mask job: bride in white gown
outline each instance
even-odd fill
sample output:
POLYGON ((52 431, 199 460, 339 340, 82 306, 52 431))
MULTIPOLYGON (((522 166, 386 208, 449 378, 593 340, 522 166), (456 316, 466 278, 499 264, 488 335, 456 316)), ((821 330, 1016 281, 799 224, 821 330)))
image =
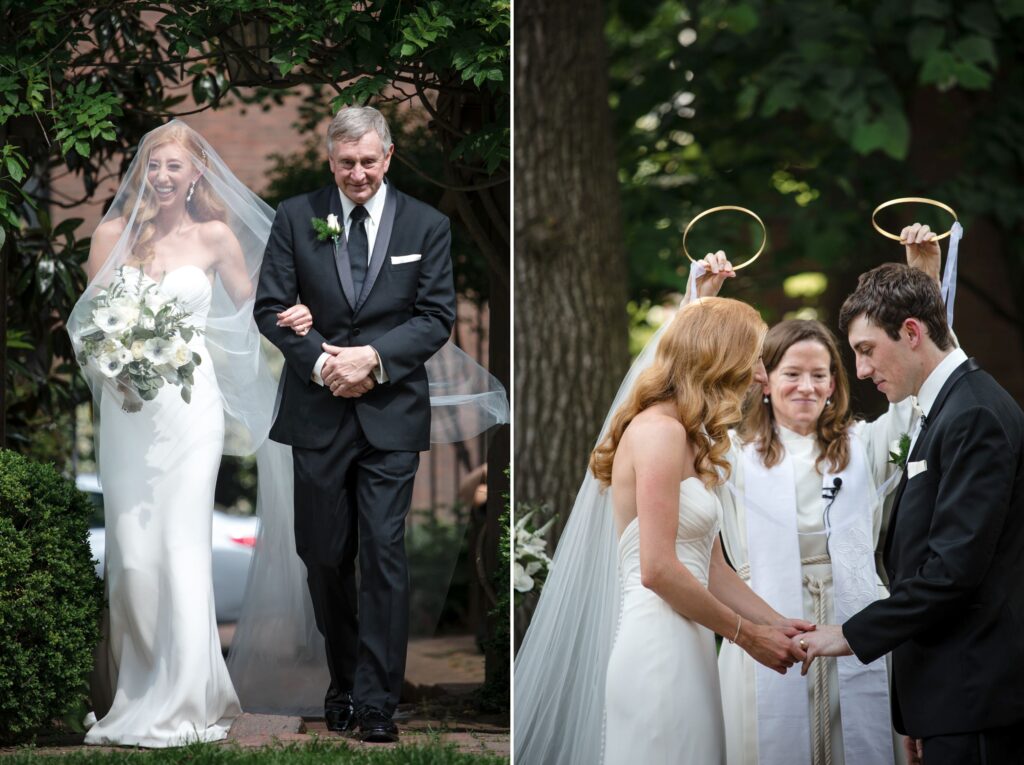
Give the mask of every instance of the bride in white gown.
POLYGON ((724 764, 725 742, 714 633, 735 642, 762 663, 782 673, 794 663, 787 636, 812 625, 783 617, 755 595, 726 564, 718 537, 720 506, 711 489, 724 479, 729 424, 738 420, 742 397, 754 376, 766 327, 755 310, 739 301, 709 297, 685 306, 657 336, 656 351, 645 350, 625 380, 590 462, 590 469, 556 553, 540 601, 515 664, 516 761, 525 765, 724 764), (617 554, 617 566, 606 555, 617 554))
POLYGON ((211 530, 214 490, 222 453, 249 452, 264 439, 272 414, 274 384, 261 355, 251 319, 251 295, 271 218, 271 209, 240 185, 196 133, 180 122, 172 122, 146 135, 108 214, 95 231, 86 270, 91 281, 68 324, 100 411, 98 453, 105 502, 107 614, 90 692, 98 721, 87 732, 86 743, 163 747, 223 739, 241 708, 221 652, 213 601, 211 530), (140 296, 153 307, 176 302, 192 331, 187 350, 200 360, 194 369, 188 401, 176 384, 173 363, 164 362, 164 383, 149 401, 115 372, 135 359, 160 350, 139 345, 102 370, 96 358, 83 358, 83 338, 96 323, 95 297, 115 284, 127 313, 106 337, 115 339, 123 324, 135 322, 140 296))
MULTIPOLYGON (((69 317, 68 328, 99 414, 97 454, 105 501, 107 609, 89 692, 97 721, 87 732, 86 743, 165 747, 224 738, 241 709, 296 714, 320 710, 328 677, 325 655, 293 537, 293 479, 290 448, 266 438, 275 415, 277 386, 252 315, 253 297, 274 212, 236 178, 207 142, 181 121, 174 120, 145 135, 108 212, 95 231, 86 268, 90 283, 69 317), (257 455, 258 479, 256 507, 260 529, 242 610, 226 668, 217 632, 211 574, 211 519, 221 455, 257 455), (119 374, 146 349, 109 346, 99 358, 87 348, 97 332, 97 303, 113 286, 130 305, 99 339, 117 341, 138 318, 139 293, 151 307, 175 301, 193 330, 187 349, 198 356, 187 401, 164 358, 162 386, 146 401, 119 374)), ((462 442, 508 419, 508 401, 501 383, 450 342, 427 363, 432 407, 431 443, 462 442)), ((282 324, 301 332, 309 312, 301 307, 282 316, 282 324)))

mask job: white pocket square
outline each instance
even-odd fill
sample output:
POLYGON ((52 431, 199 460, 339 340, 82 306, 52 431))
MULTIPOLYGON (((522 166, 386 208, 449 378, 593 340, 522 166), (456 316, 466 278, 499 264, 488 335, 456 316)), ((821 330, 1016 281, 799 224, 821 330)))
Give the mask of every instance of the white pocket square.
POLYGON ((417 261, 422 258, 422 254, 413 254, 398 256, 392 256, 391 259, 392 265, 398 265, 417 261))
POLYGON ((908 463, 907 470, 908 480, 927 470, 927 464, 925 459, 920 461, 912 462, 908 463))

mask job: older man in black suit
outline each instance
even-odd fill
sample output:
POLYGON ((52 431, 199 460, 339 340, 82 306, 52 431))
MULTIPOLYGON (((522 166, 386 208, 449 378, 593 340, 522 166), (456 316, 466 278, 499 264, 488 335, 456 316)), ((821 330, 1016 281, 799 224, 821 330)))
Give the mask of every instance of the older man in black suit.
MULTIPOLYGON (((854 654, 865 664, 892 652, 892 710, 895 728, 906 735, 908 761, 934 765, 1009 764, 1024 762, 1024 468, 1024 415, 1012 396, 953 343, 938 285, 921 270, 889 263, 862 275, 857 289, 844 303, 839 321, 856 355, 858 378, 871 379, 892 403, 914 394, 923 413, 920 430, 914 436, 890 518, 883 558, 892 593, 856 614, 841 626, 819 626, 818 630, 793 639, 807 650, 804 668, 817 656, 854 654)), ((929 257, 938 264, 938 244, 918 227, 909 233, 911 246, 931 250, 929 257)))
POLYGON ((328 156, 335 182, 325 188, 287 200, 278 207, 260 276, 254 311, 261 332, 283 352, 286 361, 279 412, 270 434, 273 439, 294 447, 296 548, 305 565, 318 627, 325 637, 331 681, 325 700, 325 717, 331 730, 347 731, 357 725, 365 741, 394 741, 398 735, 392 717, 402 687, 408 636, 409 581, 404 546, 404 527, 420 452, 429 449, 430 408, 425 361, 447 341, 455 318, 449 220, 436 210, 396 190, 384 181, 394 149, 384 116, 371 107, 349 107, 339 112, 328 128, 328 156), (278 324, 278 316, 301 298, 313 315, 312 329, 301 334, 278 324), (360 577, 357 593, 354 563, 358 552, 360 577))

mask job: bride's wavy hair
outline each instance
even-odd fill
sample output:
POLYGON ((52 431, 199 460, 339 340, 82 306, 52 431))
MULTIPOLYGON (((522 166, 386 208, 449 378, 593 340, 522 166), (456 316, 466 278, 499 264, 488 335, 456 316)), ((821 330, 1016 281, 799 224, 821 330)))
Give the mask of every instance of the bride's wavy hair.
MULTIPOLYGON (((849 405, 850 401, 849 383, 834 334, 822 322, 810 320, 785 320, 773 326, 765 337, 762 358, 766 371, 770 375, 779 365, 787 350, 795 344, 804 341, 813 341, 827 350, 830 360, 830 371, 836 386, 817 421, 816 436, 819 454, 815 465, 820 473, 827 460, 830 471, 834 473, 845 469, 849 462, 849 444, 848 433, 853 420, 849 405)), ((755 444, 764 465, 769 468, 779 464, 784 456, 784 449, 779 436, 772 404, 763 402, 763 393, 760 386, 752 386, 743 403, 743 418, 737 431, 742 441, 755 444)))
POLYGON ((156 148, 171 143, 177 143, 189 153, 191 162, 202 172, 196 180, 192 198, 186 202, 186 211, 195 222, 227 219, 225 209, 214 193, 205 174, 209 159, 202 142, 192 129, 180 122, 171 122, 152 131, 140 148, 140 155, 137 159, 137 169, 133 177, 127 179, 125 200, 127 204, 122 212, 126 224, 130 222, 133 210, 128 207, 141 192, 142 197, 134 217, 131 251, 132 259, 141 264, 149 263, 154 256, 153 240, 156 234, 155 218, 159 210, 155 192, 148 178, 149 157, 156 148))
POLYGON ((698 478, 709 488, 721 483, 729 476, 729 466, 725 456, 729 446, 728 429, 740 420, 743 395, 753 382, 753 374, 767 327, 756 310, 747 304, 733 299, 713 297, 691 303, 678 312, 658 345, 653 365, 640 374, 626 401, 614 415, 609 431, 590 456, 590 469, 604 488, 611 484, 612 466, 618 446, 627 427, 640 412, 658 403, 672 401, 688 437, 695 447, 695 466, 698 478))

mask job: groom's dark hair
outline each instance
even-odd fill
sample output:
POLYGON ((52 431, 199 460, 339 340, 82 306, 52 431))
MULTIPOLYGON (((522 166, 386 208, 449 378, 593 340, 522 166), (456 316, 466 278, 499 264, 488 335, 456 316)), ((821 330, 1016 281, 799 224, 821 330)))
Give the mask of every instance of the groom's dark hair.
POLYGON ((948 350, 953 344, 946 318, 946 310, 939 287, 934 280, 921 270, 904 264, 887 263, 861 275, 856 289, 845 301, 840 312, 839 325, 842 332, 847 334, 849 326, 857 317, 862 316, 881 328, 894 340, 899 340, 899 331, 906 319, 915 317, 924 324, 931 339, 940 350, 948 350))

